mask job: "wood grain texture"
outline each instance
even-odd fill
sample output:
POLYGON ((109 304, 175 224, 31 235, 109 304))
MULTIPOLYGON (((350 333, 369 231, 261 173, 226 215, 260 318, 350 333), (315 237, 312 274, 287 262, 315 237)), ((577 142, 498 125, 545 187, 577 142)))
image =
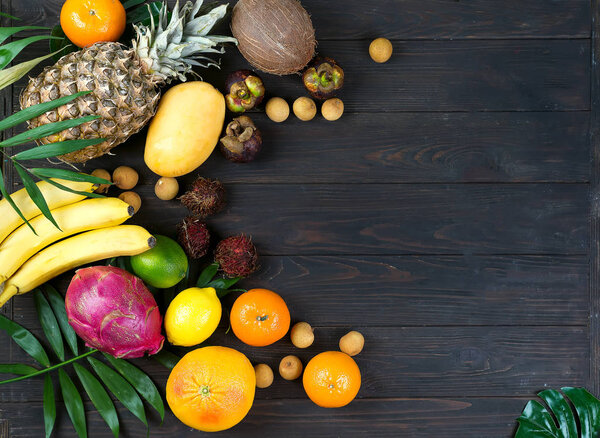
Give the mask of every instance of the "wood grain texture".
MULTIPOLYGON (((331 5, 324 6, 320 0, 303 0, 302 4, 310 13, 319 40, 329 40, 370 39, 381 36, 393 39, 450 39, 475 38, 588 38, 590 33, 590 2, 583 0, 554 1, 548 0, 507 0, 500 2, 494 0, 458 1, 422 0, 380 0, 376 2, 345 2, 341 8, 331 5), (336 23, 348 23, 341 27, 336 23)), ((49 25, 55 23, 63 0, 17 0, 13 6, 13 12, 19 16, 31 18, 34 23, 49 25)), ((226 1, 232 5, 236 1, 226 1)), ((176 0, 169 0, 172 5, 176 0)))
MULTIPOLYGON (((585 112, 526 112, 508 113, 446 113, 348 114, 334 124, 317 119, 308 125, 294 118, 283 124, 271 123, 263 113, 256 113, 251 116, 261 131, 264 139, 262 151, 254 162, 246 164, 232 164, 217 150, 200 169, 203 175, 220 179, 227 183, 359 183, 552 182, 588 182, 590 177, 589 114, 585 112)), ((134 166, 141 173, 144 184, 153 184, 158 178, 141 161, 145 143, 145 130, 111 151, 118 157, 101 157, 81 168, 90 171, 96 168, 113 169, 116 161, 134 166)), ((47 166, 47 161, 31 162, 31 166, 47 166)))
MULTIPOLYGON (((321 55, 334 56, 345 70, 345 84, 339 96, 344 102, 346 113, 366 112, 370 113, 418 111, 558 111, 589 110, 590 76, 589 66, 590 52, 590 40, 552 40, 500 41, 489 40, 485 41, 407 41, 396 44, 397 49, 388 63, 375 65, 368 56, 368 41, 324 41, 318 46, 321 55)), ((265 75, 265 83, 269 96, 281 96, 290 102, 307 93, 297 75, 278 77, 265 75)), ((237 51, 230 47, 226 56, 222 56, 221 71, 214 68, 199 71, 203 79, 220 88, 224 85, 224 72, 250 67, 237 51)), ((46 45, 40 42, 26 56, 38 56, 48 51, 46 45)))
MULTIPOLYGON (((587 257, 507 256, 400 256, 396 257, 374 256, 296 256, 288 257, 266 256, 261 259, 261 270, 239 284, 246 289, 261 287, 276 291, 284 297, 296 321, 306 317, 315 326, 347 327, 356 321, 364 325, 388 326, 505 326, 586 325, 589 317, 588 274, 587 257)), ((30 295, 13 298, 15 321, 27 325, 38 325, 33 299, 30 295)), ((69 272, 52 282, 60 291, 66 291, 73 274, 69 272)), ((226 304, 231 305, 234 297, 225 299, 226 304)), ((222 326, 227 328, 228 324, 224 317, 222 326)))
MULTIPOLYGON (((597 244, 598 116, 597 64, 589 65, 597 46, 598 5, 586 0, 468 0, 380 0, 368 3, 349 0, 339 7, 314 0, 303 0, 316 25, 320 53, 335 57, 346 70, 347 83, 341 95, 347 114, 338 122, 289 120, 277 126, 260 113, 251 114, 267 138, 260 159, 249 165, 231 165, 217 153, 197 173, 222 179, 230 193, 227 211, 208 220, 217 237, 242 232, 251 233, 263 256, 261 271, 243 283, 247 287, 269 287, 283 294, 295 320, 306 320, 316 327, 316 343, 307 350, 294 349, 288 338, 262 350, 242 345, 222 322, 211 342, 239 348, 254 362, 266 362, 276 369, 281 356, 297 353, 305 363, 322 350, 336 349, 339 337, 352 328, 365 333, 366 349, 356 358, 364 378, 358 400, 343 409, 323 410, 307 400, 300 382, 286 382, 277 377, 271 389, 258 391, 255 406, 242 424, 218 436, 361 437, 511 437, 521 409, 540 389, 570 385, 598 390, 597 244), (385 65, 375 65, 366 54, 369 41, 378 35, 394 39, 394 57, 385 65)), ((160 202, 152 194, 155 179, 141 160, 144 132, 116 150, 117 157, 104 157, 88 164, 83 170, 128 164, 140 171, 143 208, 133 221, 170 236, 186 211, 177 201, 160 202)), ((41 378, 3 386, 0 392, 0 438, 42 436, 42 427, 41 378)), ((1 9, 23 17, 27 24, 55 25, 62 0, 0 0, 1 9)), ((23 296, 1 311, 41 335, 31 296, 23 296)), ((298 77, 264 77, 269 93, 290 101, 305 93, 298 77)), ((248 65, 231 47, 223 58, 222 70, 202 71, 203 79, 221 87, 225 73, 248 65)), ((148 408, 153 424, 151 436, 198 436, 169 414, 163 427, 148 408)), ((162 391, 169 372, 151 359, 134 361, 151 375, 162 391)), ((143 425, 120 407, 123 436, 145 437, 143 425)), ((7 336, 0 334, 0 349, 12 362, 29 360, 7 336)), ((97 413, 89 412, 91 437, 112 437, 97 413)), ((75 437, 64 407, 59 406, 59 437, 75 437)), ((48 52, 45 42, 25 54, 28 59, 48 52)), ((65 274, 58 283, 63 291, 69 276, 65 274)), ((195 175, 180 179, 183 188, 195 175)), ((13 90, 13 104, 23 84, 13 90)), ((9 186, 19 187, 9 173, 9 186)), ((235 296, 224 300, 227 309, 235 296)))
MULTIPOLYGON (((373 436, 385 438, 396 438, 400 436, 454 438, 458 437, 473 438, 489 437, 500 438, 512 437, 515 426, 515 412, 520 412, 527 400, 519 398, 476 398, 422 399, 394 398, 396 399, 358 400, 342 409, 325 409, 317 407, 307 400, 258 400, 244 421, 235 427, 215 436, 238 437, 254 437, 259 429, 261 436, 304 438, 308 436, 320 438, 373 436)), ((43 435, 43 426, 39 419, 43 413, 40 404, 13 403, 2 405, 0 409, 0 417, 20 418, 19 423, 10 422, 10 438, 27 438, 43 435)), ((153 420, 151 437, 198 437, 199 432, 182 426, 169 412, 162 426, 158 427, 159 421, 153 420)), ((146 430, 138 420, 121 408, 118 413, 121 423, 122 436, 146 438, 146 430)), ((88 430, 97 438, 109 438, 113 436, 96 412, 88 414, 88 430)), ((76 438, 75 433, 65 413, 58 417, 61 438, 76 438)), ((59 404, 58 409, 64 412, 64 408, 59 404)))
MULTIPOLYGON (((280 359, 289 354, 297 355, 305 365, 314 356, 323 351, 338 349, 339 338, 352 329, 359 330, 365 336, 365 348, 355 359, 361 370, 362 385, 357 398, 406 397, 505 396, 530 395, 542 387, 583 386, 589 385, 589 334, 586 327, 477 327, 378 327, 372 322, 364 320, 357 323, 350 323, 345 327, 315 327, 315 343, 307 349, 299 350, 292 345, 288 337, 268 347, 258 348, 245 345, 223 327, 219 328, 206 345, 222 345, 234 348, 246 354, 253 364, 266 362, 276 373, 280 359)), ((41 379, 14 382, 0 393, 1 403, 41 401, 41 379)), ((289 382, 277 377, 273 385, 266 391, 258 391, 257 398, 285 399, 306 397, 300 380, 289 382)), ((169 371, 151 359, 133 361, 144 368, 163 389, 169 371)), ((12 361, 28 360, 20 352, 14 354, 12 361)))
MULTIPOLYGON (((244 232, 252 236, 263 255, 350 254, 469 254, 473 253, 556 254, 586 254, 588 246, 588 191, 586 185, 401 185, 379 184, 293 185, 248 184, 244 185, 228 185, 228 205, 225 211, 209 221, 219 237, 244 232)), ((144 214, 134 218, 134 222, 150 227, 160 233, 171 233, 187 210, 175 201, 170 203, 150 202, 143 207, 144 214)), ((143 186, 137 190, 145 200, 152 197, 153 187, 143 186)))

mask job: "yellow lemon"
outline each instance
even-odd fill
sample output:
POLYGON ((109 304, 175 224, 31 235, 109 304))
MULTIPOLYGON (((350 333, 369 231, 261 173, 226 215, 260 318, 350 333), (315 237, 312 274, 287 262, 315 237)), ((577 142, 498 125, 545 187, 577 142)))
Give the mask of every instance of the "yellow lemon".
POLYGON ((173 299, 168 308, 165 315, 165 328, 168 340, 172 345, 187 346, 191 346, 199 344, 209 338, 218 326, 221 317, 222 311, 221 303, 214 288, 202 288, 192 287, 181 292, 173 299))

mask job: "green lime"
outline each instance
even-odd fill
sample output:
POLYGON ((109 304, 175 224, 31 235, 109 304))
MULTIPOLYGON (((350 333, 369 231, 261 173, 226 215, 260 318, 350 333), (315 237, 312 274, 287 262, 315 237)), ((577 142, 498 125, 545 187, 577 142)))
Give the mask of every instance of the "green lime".
POLYGON ((175 241, 168 237, 160 235, 155 235, 156 241, 156 245, 151 249, 145 252, 131 257, 130 259, 132 268, 135 274, 148 284, 154 287, 163 289, 174 286, 178 283, 185 277, 188 267, 188 259, 182 247, 175 241))

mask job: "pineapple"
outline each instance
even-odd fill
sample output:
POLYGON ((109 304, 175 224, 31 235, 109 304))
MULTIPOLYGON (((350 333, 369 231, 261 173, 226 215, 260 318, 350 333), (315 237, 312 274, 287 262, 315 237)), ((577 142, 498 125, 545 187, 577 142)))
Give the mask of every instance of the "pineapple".
POLYGON ((207 35, 217 21, 225 16, 227 5, 218 6, 205 15, 197 16, 204 0, 198 0, 195 4, 189 0, 180 10, 178 1, 169 20, 167 4, 163 2, 157 26, 153 19, 150 26, 135 26, 136 37, 131 50, 118 43, 103 42, 62 57, 55 65, 46 68, 38 77, 30 79, 29 83, 20 96, 21 109, 82 91, 92 92, 68 104, 28 121, 29 129, 50 123, 90 115, 97 115, 101 118, 42 139, 41 144, 77 139, 106 138, 104 142, 58 157, 66 162, 81 163, 108 153, 112 148, 124 142, 132 135, 140 131, 155 114, 160 96, 159 86, 176 79, 185 81, 193 66, 207 67, 216 63, 200 53, 223 53, 224 49, 218 45, 229 42, 238 43, 231 37, 207 35))

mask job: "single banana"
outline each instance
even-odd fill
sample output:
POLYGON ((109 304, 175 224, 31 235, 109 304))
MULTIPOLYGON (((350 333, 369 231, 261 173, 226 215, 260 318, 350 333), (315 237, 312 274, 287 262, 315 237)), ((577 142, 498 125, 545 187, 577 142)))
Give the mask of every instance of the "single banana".
POLYGON ((0 308, 14 295, 23 294, 32 290, 51 279, 69 270, 85 264, 113 257, 139 254, 154 247, 156 240, 150 233, 140 226, 132 225, 121 225, 112 227, 85 232, 61 241, 44 249, 24 263, 18 271, 3 284, 0 294, 0 308))
MULTIPOLYGON (((65 191, 45 181, 39 181, 37 185, 51 210, 82 200, 85 196, 80 195, 65 191)), ((0 243, 12 232, 24 222, 12 207, 6 199, 0 200, 0 243)), ((41 212, 24 188, 10 195, 14 202, 23 214, 27 220, 31 219, 41 214, 41 212)), ((73 190, 84 192, 92 192, 95 188, 94 184, 87 182, 77 182, 58 179, 53 180, 73 190)))
POLYGON ((80 232, 119 225, 131 217, 135 210, 123 201, 117 198, 106 197, 108 198, 94 198, 81 201, 52 210, 52 214, 60 229, 56 228, 45 216, 40 215, 32 219, 30 223, 35 230, 37 235, 25 224, 22 225, 8 236, 0 245, 0 284, 6 280, 18 270, 20 266, 42 249, 57 241, 80 232))

